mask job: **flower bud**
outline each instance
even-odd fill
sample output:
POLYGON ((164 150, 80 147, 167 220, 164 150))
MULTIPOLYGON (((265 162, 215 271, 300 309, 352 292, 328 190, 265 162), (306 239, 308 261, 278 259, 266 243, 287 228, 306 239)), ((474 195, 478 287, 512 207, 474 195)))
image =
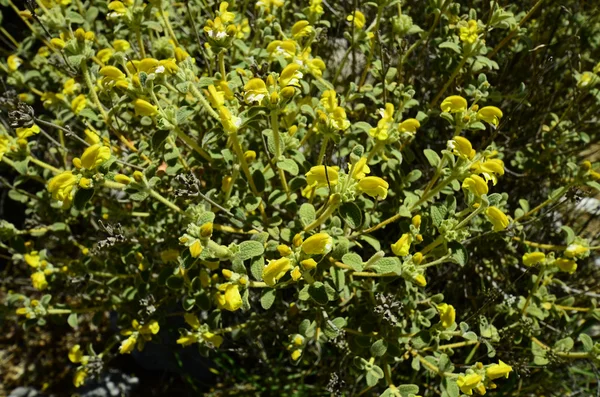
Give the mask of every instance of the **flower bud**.
POLYGON ((84 29, 80 28, 78 28, 74 33, 75 38, 79 41, 84 41, 85 39, 85 33, 84 29))
POLYGON ((413 263, 415 263, 417 265, 421 264, 423 260, 423 254, 420 252, 416 252, 412 257, 413 263))
POLYGON ((288 99, 294 96, 296 92, 295 88, 291 86, 290 86, 283 88, 280 93, 283 98, 287 100, 288 99))
POLYGON ((200 236, 206 238, 211 236, 213 232, 213 223, 211 222, 207 222, 200 227, 200 236))
POLYGON ((231 270, 227 269, 222 269, 222 275, 227 279, 231 279, 233 272, 231 270))
POLYGON ((144 179, 144 175, 141 171, 135 170, 133 174, 133 177, 136 182, 142 182, 144 179))
POLYGON ((114 179, 116 182, 121 183, 127 185, 131 183, 131 178, 128 177, 128 176, 121 174, 116 174, 114 178, 114 179))
POLYGON ((244 159, 245 159, 247 163, 249 163, 253 162, 256 158, 256 152, 252 150, 249 150, 244 153, 244 159))
POLYGON ((421 221, 421 217, 420 215, 416 215, 412 218, 412 222, 411 220, 413 226, 418 229, 419 227, 420 229, 421 221))
POLYGON ((281 244, 277 246, 277 249, 279 253, 282 257, 288 256, 292 254, 292 251, 289 246, 288 246, 284 244, 281 244))
POLYGON ((82 177, 79 182, 79 186, 84 189, 90 189, 92 186, 92 180, 84 177, 82 177))
POLYGON ((59 49, 63 49, 66 45, 66 44, 62 39, 56 38, 52 38, 54 39, 51 39, 50 43, 54 48, 59 49))

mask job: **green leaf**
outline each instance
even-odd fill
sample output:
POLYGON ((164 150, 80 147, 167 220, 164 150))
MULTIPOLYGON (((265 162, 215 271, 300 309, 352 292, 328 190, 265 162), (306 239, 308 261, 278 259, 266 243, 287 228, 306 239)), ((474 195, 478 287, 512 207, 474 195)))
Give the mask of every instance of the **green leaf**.
POLYGON ((578 336, 578 340, 582 342, 584 351, 589 352, 593 350, 594 344, 592 338, 588 335, 583 333, 578 336))
POLYGON ((71 313, 68 317, 67 322, 73 329, 77 329, 78 327, 78 317, 77 313, 71 313))
POLYGON ((451 257, 452 261, 463 267, 467 264, 469 258, 469 254, 465 247, 461 243, 457 242, 453 242, 448 245, 452 252, 451 257))
POLYGON ((329 300, 325 285, 321 282, 316 282, 308 286, 308 294, 317 304, 322 305, 326 305, 329 300))
POLYGON ((375 365, 367 372, 366 377, 366 379, 367 385, 371 387, 376 385, 380 379, 384 377, 383 371, 379 366, 375 365))
POLYGON ((375 238, 369 235, 361 235, 359 238, 367 243, 373 247, 376 251, 380 251, 381 249, 381 244, 378 239, 375 238))
POLYGON ((264 267, 264 258, 263 256, 259 256, 252 259, 251 264, 250 271, 252 275, 256 280, 261 281, 262 279, 262 274, 264 267))
POLYGON ((335 266, 331 266, 330 269, 330 274, 337 291, 341 291, 344 289, 345 285, 345 273, 342 269, 335 266))
POLYGON ((264 247, 262 243, 255 241, 250 240, 242 242, 239 246, 239 251, 238 255, 242 260, 246 260, 255 257, 261 256, 264 252, 264 247))
POLYGON ((397 386, 398 391, 402 397, 409 397, 409 394, 416 394, 419 392, 419 388, 417 385, 411 384, 406 384, 397 386))
POLYGON ((277 162, 277 167, 295 176, 299 174, 299 168, 297 164, 294 160, 285 158, 284 160, 277 162))
POLYGON ((170 131, 166 130, 158 130, 153 134, 151 142, 152 148, 154 151, 159 150, 169 135, 170 131))
POLYGON ((266 182, 264 175, 261 170, 257 169, 253 172, 252 176, 253 180, 258 191, 258 192, 262 192, 265 190, 266 182))
POLYGON ((73 11, 69 11, 66 13, 66 17, 70 20, 71 23, 77 24, 81 24, 85 23, 85 21, 82 16, 78 13, 73 11))
POLYGON ((174 275, 169 276, 166 281, 166 286, 171 289, 176 290, 180 290, 183 286, 184 282, 182 278, 174 275))
POLYGON ((566 337, 556 342, 554 346, 554 350, 564 352, 568 352, 572 350, 574 346, 574 341, 571 337, 566 337))
POLYGON ((576 236, 575 232, 568 226, 562 226, 561 229, 563 231, 567 234, 566 241, 567 245, 571 244, 574 240, 575 240, 576 236))
POLYGON ((402 272, 400 259, 396 257, 384 257, 375 262, 376 263, 370 267, 378 274, 394 273, 399 274, 402 272))
POLYGON ((13 200, 18 202, 25 203, 29 200, 28 196, 24 194, 22 194, 16 190, 13 189, 8 192, 8 196, 13 200))
POLYGON ((324 334, 330 339, 334 339, 339 333, 347 324, 346 320, 341 317, 337 317, 339 318, 336 318, 331 321, 327 321, 324 330, 324 334))
POLYGON ((440 158, 438 154, 433 150, 429 149, 425 149, 423 152, 429 163, 432 167, 437 167, 440 161, 440 158))
POLYGON ((266 310, 270 309, 275 301, 276 295, 276 290, 274 289, 264 289, 262 293, 260 300, 262 308, 266 310))
POLYGON ((457 53, 457 54, 461 54, 461 47, 456 43, 448 41, 440 43, 439 46, 439 48, 443 48, 450 49, 457 53))
POLYGON ((94 189, 79 189, 76 193, 73 201, 74 207, 80 211, 84 209, 87 202, 91 199, 94 194, 94 189))
POLYGON ((308 203, 303 203, 305 204, 302 204, 298 212, 299 217, 301 222, 303 226, 306 226, 313 222, 316 218, 316 213, 315 209, 313 205, 308 203))
POLYGON ((421 178, 422 174, 422 173, 420 170, 416 169, 414 170, 413 170, 408 174, 406 175, 405 179, 409 182, 411 183, 416 181, 421 178))
POLYGON ((362 271, 364 268, 364 264, 362 259, 361 256, 355 253, 350 252, 350 253, 345 254, 342 258, 342 262, 345 264, 350 266, 353 270, 358 271, 362 271))
POLYGON ((430 209, 430 213, 433 225, 437 227, 439 227, 442 223, 448 211, 445 205, 437 204, 436 205, 432 205, 430 209))
POLYGON ((380 357, 384 355, 386 353, 388 346, 387 342, 383 339, 379 339, 372 344, 370 350, 372 356, 376 357, 380 357))
POLYGON ((358 206, 353 202, 346 202, 341 205, 339 209, 339 213, 342 218, 351 229, 356 229, 361 226, 363 221, 362 212, 358 206))

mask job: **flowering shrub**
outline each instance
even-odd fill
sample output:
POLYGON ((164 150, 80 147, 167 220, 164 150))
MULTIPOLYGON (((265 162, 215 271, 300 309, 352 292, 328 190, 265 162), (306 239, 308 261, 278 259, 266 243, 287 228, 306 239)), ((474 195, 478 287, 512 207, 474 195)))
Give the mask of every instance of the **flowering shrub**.
MULTIPOLYGON (((600 25, 592 10, 572 0, 560 5, 542 0, 520 2, 429 0, 388 0, 343 2, 271 0, 218 2, 48 0, 17 2, 2 0, 4 19, 13 18, 3 33, 2 78, 0 153, 5 200, 0 228, 0 246, 5 263, 2 291, 5 334, 32 347, 46 334, 45 346, 57 352, 50 362, 26 361, 30 376, 5 376, 5 385, 29 384, 59 390, 66 375, 74 389, 90 383, 126 354, 142 360, 149 350, 161 348, 162 360, 202 354, 215 382, 212 394, 434 396, 497 395, 590 395, 597 386, 600 345, 598 338, 598 200, 600 174, 598 152, 599 65, 593 57, 600 47, 600 25)), ((188 381, 191 390, 203 390, 189 363, 179 359, 170 377, 188 381)))

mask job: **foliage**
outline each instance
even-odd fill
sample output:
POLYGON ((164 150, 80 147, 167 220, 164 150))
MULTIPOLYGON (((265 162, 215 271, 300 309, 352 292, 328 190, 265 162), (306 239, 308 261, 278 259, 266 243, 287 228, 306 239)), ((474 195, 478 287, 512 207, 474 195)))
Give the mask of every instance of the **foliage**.
POLYGON ((597 10, 573 0, 560 4, 543 0, 505 4, 497 1, 393 0, 335 2, 274 0, 218 2, 43 0, 21 4, 0 0, 3 19, 20 17, 1 30, 4 46, 0 67, 6 89, 1 97, 0 154, 5 201, 0 226, 0 246, 5 264, 1 311, 7 336, 33 343, 50 331, 72 334, 61 341, 49 337, 62 375, 45 378, 31 358, 32 377, 4 378, 7 385, 32 384, 59 391, 67 371, 74 390, 100 377, 123 356, 158 354, 158 361, 193 391, 206 391, 206 375, 194 371, 194 359, 209 367, 214 381, 209 395, 309 395, 454 396, 478 394, 590 395, 598 384, 598 220, 598 140, 600 22, 597 10))

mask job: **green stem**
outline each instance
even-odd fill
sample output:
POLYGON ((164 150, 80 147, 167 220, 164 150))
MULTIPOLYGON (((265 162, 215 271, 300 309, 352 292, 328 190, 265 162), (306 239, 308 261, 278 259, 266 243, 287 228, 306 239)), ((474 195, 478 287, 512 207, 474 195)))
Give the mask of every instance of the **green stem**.
POLYGON ((305 227, 303 231, 307 232, 314 229, 324 223, 337 209, 341 204, 341 196, 336 193, 331 196, 329 200, 327 208, 323 212, 317 219, 310 224, 305 227))
POLYGON ((200 146, 199 147, 198 143, 185 133, 178 127, 177 128, 176 126, 175 131, 178 137, 182 140, 188 145, 202 157, 206 160, 210 162, 212 159, 210 155, 200 146))
POLYGON ((149 189, 148 191, 150 195, 151 196, 160 202, 164 204, 175 211, 179 213, 183 213, 183 210, 179 207, 167 199, 165 198, 153 189, 149 189))
POLYGON ((522 315, 526 315, 526 311, 530 303, 533 296, 539 287, 540 284, 545 271, 545 267, 541 267, 539 272, 535 283, 534 286, 530 292, 524 305, 522 311, 521 310, 522 315))
POLYGON ((85 83, 91 96, 93 101, 100 112, 107 126, 109 122, 109 117, 106 111, 100 101, 97 95, 95 90, 91 79, 91 75, 87 66, 85 58, 80 64, 84 77, 85 83))
POLYGON ((58 174, 62 172, 62 171, 32 156, 29 156, 30 161, 35 164, 56 174, 58 174))
POLYGON ((179 43, 176 37, 169 20, 164 11, 161 4, 159 8, 159 10, 160 14, 166 26, 168 32, 171 37, 175 43, 177 47, 179 47, 179 43))
POLYGON ((277 169, 283 187, 289 199, 290 192, 287 183, 285 174, 283 170, 279 168, 278 163, 279 160, 282 155, 280 145, 280 139, 278 114, 278 109, 273 109, 271 112, 271 123, 275 149, 275 158, 274 165, 277 169))
POLYGON ((464 54, 462 59, 453 72, 442 88, 430 103, 428 108, 433 108, 455 79, 470 57, 464 54))
POLYGON ((567 193, 572 186, 572 184, 568 184, 561 189, 558 194, 546 200, 542 203, 526 213, 518 217, 514 220, 516 222, 525 219, 530 216, 534 214, 541 209, 551 203, 557 200, 567 193))
POLYGON ((189 84, 189 88, 191 92, 199 101, 204 108, 212 117, 218 121, 220 121, 220 118, 218 113, 212 108, 210 104, 204 96, 198 89, 194 84, 189 84))

